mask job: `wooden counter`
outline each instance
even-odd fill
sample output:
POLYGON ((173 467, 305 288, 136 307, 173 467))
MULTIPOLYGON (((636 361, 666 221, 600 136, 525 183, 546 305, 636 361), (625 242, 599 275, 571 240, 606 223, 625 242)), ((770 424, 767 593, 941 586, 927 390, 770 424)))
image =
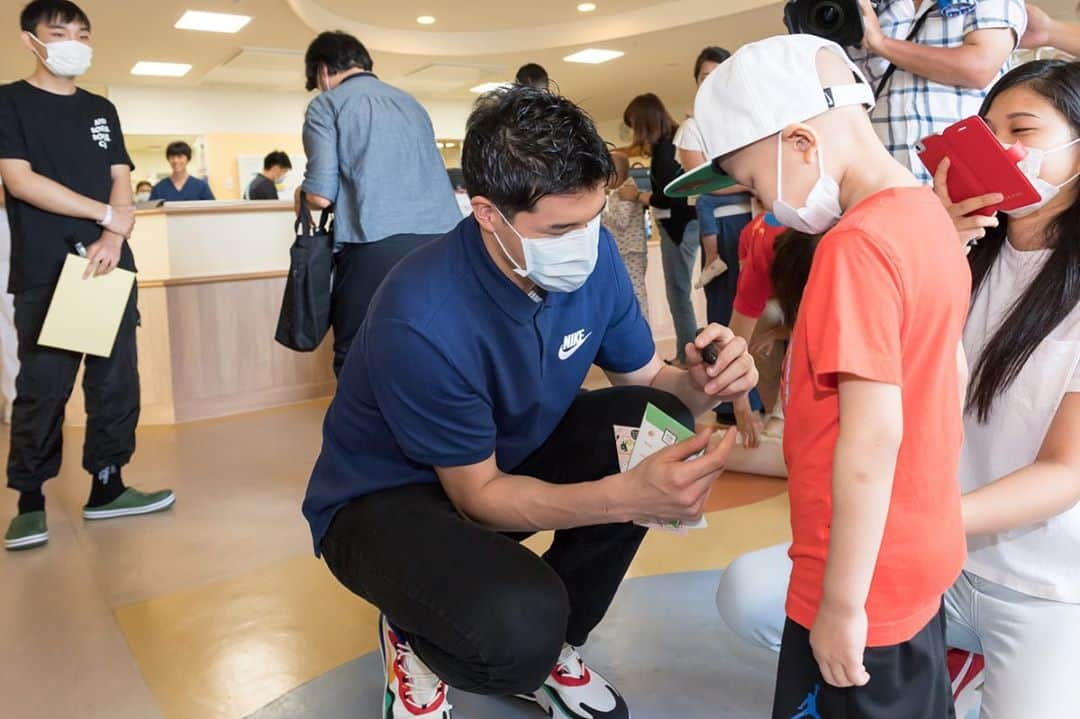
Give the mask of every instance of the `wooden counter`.
MULTIPOLYGON (((294 233, 291 202, 186 202, 138 212, 131 245, 136 258, 141 326, 138 335, 139 367, 142 391, 142 424, 167 424, 221 416, 331 395, 335 386, 330 337, 315 353, 295 353, 273 341, 294 233)), ((74 392, 68 411, 69 424, 85 423, 81 392, 74 392)))

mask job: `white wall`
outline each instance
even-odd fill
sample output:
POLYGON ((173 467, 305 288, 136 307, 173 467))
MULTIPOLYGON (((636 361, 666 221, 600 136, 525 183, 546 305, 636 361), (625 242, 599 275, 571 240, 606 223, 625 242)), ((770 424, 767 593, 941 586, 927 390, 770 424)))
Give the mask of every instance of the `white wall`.
MULTIPOLYGON (((269 92, 227 89, 172 89, 114 85, 108 88, 108 96, 117 107, 125 134, 160 134, 199 135, 209 133, 297 133, 301 130, 305 109, 315 94, 274 91, 269 92)), ((432 119, 436 137, 446 139, 463 139, 466 119, 471 108, 470 103, 423 102, 432 119)))

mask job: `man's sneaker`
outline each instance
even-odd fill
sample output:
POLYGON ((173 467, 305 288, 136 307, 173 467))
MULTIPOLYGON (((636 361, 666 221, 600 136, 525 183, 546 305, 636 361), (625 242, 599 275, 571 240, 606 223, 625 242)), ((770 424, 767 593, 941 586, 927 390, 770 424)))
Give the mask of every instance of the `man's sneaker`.
POLYGON ((145 493, 128 486, 121 495, 111 502, 99 507, 83 507, 83 517, 88 520, 104 519, 147 514, 162 511, 172 506, 176 500, 173 492, 167 489, 149 493, 145 493))
POLYGON ((565 644, 556 666, 540 688, 530 696, 520 694, 520 698, 536 702, 554 719, 630 719, 630 713, 625 701, 606 679, 588 668, 574 647, 565 644))
POLYGON ((5 535, 5 550, 21 550, 43 545, 48 542, 48 535, 45 511, 34 511, 14 516, 5 535))
POLYGON ((722 259, 718 258, 702 269, 701 273, 694 286, 697 289, 701 289, 718 277, 724 274, 728 270, 728 266, 722 259))
POLYGON ((980 711, 985 672, 985 661, 983 655, 956 649, 949 649, 947 657, 947 661, 953 692, 956 715, 957 719, 977 719, 980 711))
POLYGON ((452 719, 452 707, 447 699, 448 687, 419 659, 405 639, 401 637, 384 616, 380 616, 380 643, 385 679, 385 686, 382 719, 452 719))

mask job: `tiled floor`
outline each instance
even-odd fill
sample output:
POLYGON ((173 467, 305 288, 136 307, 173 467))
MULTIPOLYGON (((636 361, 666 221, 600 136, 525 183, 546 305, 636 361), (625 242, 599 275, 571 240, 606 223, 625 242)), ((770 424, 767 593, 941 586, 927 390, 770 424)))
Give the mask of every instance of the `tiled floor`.
MULTIPOLYGON (((240 719, 311 680, 374 649, 374 610, 339 587, 311 555, 309 534, 298 509, 318 444, 324 401, 224 419, 165 428, 140 428, 138 453, 124 480, 146 488, 173 487, 179 496, 174 510, 161 515, 86 524, 79 513, 90 481, 78 466, 82 430, 65 431, 68 450, 61 476, 47 484, 50 543, 45 548, 21 553, 0 553, 0 635, 6 642, 4 669, 0 673, 1 716, 17 719, 240 719)), ((684 536, 650 535, 631 571, 631 577, 721 568, 742 551, 783 540, 787 531, 787 504, 782 480, 731 476, 720 479, 710 505, 710 529, 684 536)), ((14 493, 8 493, 0 507, 4 523, 14 510, 14 493)), ((6 456, 7 436, 0 440, 0 455, 6 456)))

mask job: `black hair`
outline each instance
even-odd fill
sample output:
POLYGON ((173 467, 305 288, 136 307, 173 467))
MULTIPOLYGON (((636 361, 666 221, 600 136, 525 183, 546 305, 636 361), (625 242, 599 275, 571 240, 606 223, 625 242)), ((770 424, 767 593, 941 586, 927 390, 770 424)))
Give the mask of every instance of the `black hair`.
POLYGON ((311 91, 318 87, 318 65, 325 65, 330 76, 356 67, 368 72, 373 71, 373 61, 365 46, 354 36, 341 31, 321 32, 309 45, 305 54, 306 90, 311 91))
POLYGON ((166 158, 177 156, 184 156, 190 161, 192 157, 192 148, 186 141, 174 141, 169 144, 166 149, 166 158))
POLYGON ((140 180, 136 185, 136 192, 138 192, 140 187, 146 186, 153 189, 153 185, 150 181, 146 180, 140 180))
POLYGON ((530 86, 516 85, 483 95, 477 102, 468 120, 462 151, 462 170, 469 195, 486 197, 510 220, 518 212, 531 210, 542 197, 584 191, 609 182, 614 170, 609 151, 588 114, 568 99, 530 86))
POLYGON ((43 23, 50 24, 67 24, 76 23, 84 25, 89 32, 91 25, 90 20, 84 11, 76 4, 67 0, 35 0, 26 5, 20 14, 20 26, 23 31, 35 33, 38 25, 43 23))
POLYGON ((545 90, 549 89, 550 80, 547 72, 542 66, 536 63, 527 63, 519 68, 516 74, 516 83, 526 85, 545 90))
POLYGON ((776 237, 774 244, 774 258, 770 271, 770 279, 773 286, 773 291, 782 312, 784 325, 792 330, 809 276, 813 258, 822 235, 810 235, 789 228, 776 237))
POLYGON ((291 170, 292 166, 289 156, 284 151, 275 150, 266 155, 264 159, 264 170, 269 170, 274 167, 280 167, 291 170))
POLYGON ((632 131, 634 146, 639 147, 646 154, 650 153, 652 146, 663 140, 672 138, 679 126, 658 96, 653 93, 645 93, 635 97, 624 110, 623 121, 632 131))
MULTIPOLYGON (((1045 243, 1052 253, 1039 273, 1013 305, 1005 319, 989 340, 972 372, 968 389, 968 409, 976 411, 979 422, 987 422, 996 398, 1008 389, 1036 348, 1074 309, 1080 300, 1080 194, 1071 205, 1051 220, 1044 230, 1045 243)), ((988 93, 979 114, 985 117, 996 98, 1006 91, 1018 86, 1025 86, 1046 98, 1069 121, 1075 134, 1080 134, 1080 63, 1055 60, 1032 61, 1019 66, 1001 78, 988 93)), ((999 227, 990 229, 969 256, 975 297, 1007 240, 1008 220, 1005 216, 999 227)))
POLYGON ((699 54, 694 65, 694 81, 697 82, 702 66, 707 62, 712 62, 720 64, 730 58, 731 54, 728 50, 717 46, 707 46, 699 54))

